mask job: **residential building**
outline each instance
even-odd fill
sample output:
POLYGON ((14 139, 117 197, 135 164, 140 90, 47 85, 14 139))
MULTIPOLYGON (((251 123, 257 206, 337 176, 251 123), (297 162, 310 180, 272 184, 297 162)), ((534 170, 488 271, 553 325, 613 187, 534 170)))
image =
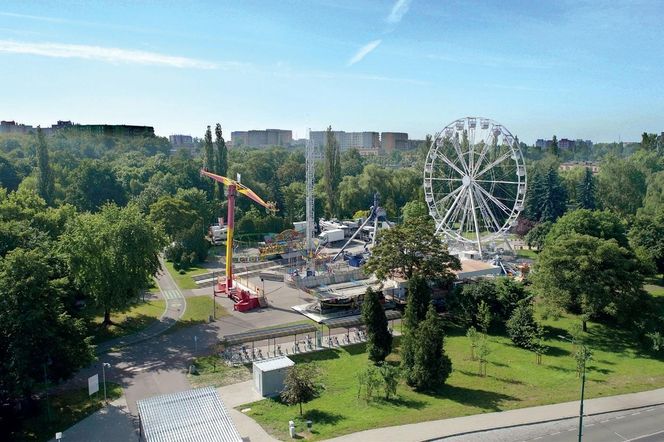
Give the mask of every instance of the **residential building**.
POLYGON ((390 154, 396 150, 405 150, 409 148, 408 133, 390 132, 381 132, 381 146, 384 152, 390 154))
POLYGON ((558 145, 559 149, 564 150, 573 150, 575 146, 575 142, 576 141, 565 138, 563 138, 558 141, 558 145))
POLYGON ((293 139, 291 130, 271 129, 264 130, 237 131, 231 132, 231 143, 233 147, 242 146, 261 148, 273 146, 290 146, 293 139))
MULTIPOLYGON (((362 149, 380 149, 380 136, 378 132, 372 132, 370 131, 360 132, 331 131, 342 151, 348 150, 354 148, 359 150, 362 149)), ((310 131, 310 138, 316 148, 324 148, 326 144, 327 131, 310 131)))
POLYGON ((569 162, 561 163, 558 170, 565 171, 570 170, 576 167, 582 167, 590 169, 593 174, 599 173, 599 162, 581 161, 575 161, 573 162, 569 162))
POLYGON ((193 139, 191 135, 185 135, 178 134, 174 135, 170 135, 169 140, 174 148, 185 147, 193 147, 194 143, 193 139))

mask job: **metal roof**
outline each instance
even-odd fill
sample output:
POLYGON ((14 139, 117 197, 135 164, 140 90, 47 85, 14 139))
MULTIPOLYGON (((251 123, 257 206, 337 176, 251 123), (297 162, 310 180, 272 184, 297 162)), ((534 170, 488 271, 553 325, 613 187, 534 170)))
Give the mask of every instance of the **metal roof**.
POLYGON ((212 386, 170 394, 157 396, 137 401, 143 436, 147 442, 241 442, 242 438, 238 432, 216 390, 212 386))
POLYGON ((293 361, 286 356, 282 356, 280 357, 259 361, 253 363, 254 368, 258 368, 260 371, 265 372, 276 370, 289 367, 295 365, 293 361))
MULTIPOLYGON (((329 329, 340 328, 346 328, 361 325, 364 323, 361 315, 356 315, 352 316, 323 320, 321 323, 328 327, 329 329)), ((388 321, 391 320, 400 319, 402 315, 399 311, 395 310, 386 310, 385 314, 388 321)))
POLYGON ((275 338, 315 332, 317 330, 317 326, 313 324, 301 324, 285 327, 271 328, 251 331, 242 333, 224 336, 221 340, 224 343, 228 345, 235 345, 249 342, 253 342, 275 338))

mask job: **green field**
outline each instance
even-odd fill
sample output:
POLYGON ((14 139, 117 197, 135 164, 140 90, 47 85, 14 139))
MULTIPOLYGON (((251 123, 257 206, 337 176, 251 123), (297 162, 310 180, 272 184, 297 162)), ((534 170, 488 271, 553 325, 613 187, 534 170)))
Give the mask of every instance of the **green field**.
POLYGON ((522 258, 535 260, 537 258, 538 254, 534 250, 526 249, 522 249, 520 250, 516 250, 517 258, 522 258))
MULTIPOLYGON (((549 349, 541 365, 537 365, 534 353, 512 346, 509 338, 502 336, 490 336, 491 348, 486 378, 478 375, 478 362, 470 360, 469 340, 459 331, 446 339, 446 349, 453 362, 454 370, 446 385, 433 394, 416 393, 402 383, 399 387, 398 398, 391 400, 378 399, 368 403, 357 397, 357 376, 368 364, 363 345, 292 357, 299 362, 315 359, 323 370, 325 390, 321 396, 304 406, 305 417, 314 421, 313 439, 322 439, 372 428, 410 423, 569 401, 578 399, 580 384, 572 355, 572 344, 557 338, 558 334, 565 334, 575 318, 566 316, 556 321, 552 320, 543 321, 547 331, 549 349)), ((657 359, 633 346, 631 334, 591 323, 586 339, 593 352, 593 358, 589 362, 585 397, 592 398, 664 387, 664 354, 657 359)), ((288 439, 286 422, 295 418, 301 431, 302 423, 296 406, 286 406, 273 398, 240 407, 251 407, 249 415, 261 424, 268 432, 281 439, 288 439)), ((389 358, 398 361, 398 349, 389 358)))
POLYGON ((646 283, 643 288, 653 296, 657 297, 664 296, 664 276, 660 274, 646 279, 646 283))
MULTIPOLYGON (((49 420, 45 398, 39 401, 38 408, 36 416, 23 420, 22 427, 12 434, 11 440, 20 441, 45 441, 53 438, 56 432, 64 430, 103 407, 103 387, 100 382, 100 391, 89 397, 87 387, 49 396, 49 405, 51 416, 49 420)), ((116 399, 122 395, 122 388, 118 384, 107 382, 107 397, 109 401, 116 399)))
POLYGON ((140 302, 123 311, 118 311, 112 312, 111 317, 113 325, 106 327, 102 326, 103 318, 103 313, 97 312, 91 322, 90 328, 90 332, 93 337, 93 342, 97 344, 107 340, 121 337, 135 333, 147 327, 160 318, 165 309, 165 300, 152 300, 145 302, 140 302))
POLYGON ((210 271, 209 269, 202 267, 196 266, 192 266, 188 268, 179 271, 174 269, 173 263, 169 261, 165 261, 165 266, 173 278, 180 289, 181 290, 185 290, 196 289, 197 287, 195 281, 191 278, 194 276, 206 273, 210 271))

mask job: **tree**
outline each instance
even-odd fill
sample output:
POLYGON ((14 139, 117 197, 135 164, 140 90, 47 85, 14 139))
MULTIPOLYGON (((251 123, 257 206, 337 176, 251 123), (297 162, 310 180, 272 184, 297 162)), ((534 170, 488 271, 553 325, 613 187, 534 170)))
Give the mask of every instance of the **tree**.
MULTIPOLYGON (((215 129, 215 144, 217 149, 215 157, 215 163, 214 172, 219 175, 226 176, 228 167, 228 152, 222 133, 221 125, 217 122, 215 129)), ((222 183, 218 183, 218 199, 222 199, 224 194, 223 185, 222 183)))
POLYGON ((47 144, 42 130, 38 126, 37 131, 38 142, 37 151, 38 181, 38 194, 44 199, 48 205, 52 205, 55 191, 54 176, 50 164, 47 144))
POLYGON ((477 349, 477 357, 479 364, 479 372, 480 376, 486 376, 486 371, 487 359, 491 352, 488 342, 488 338, 486 334, 482 334, 478 340, 477 349))
POLYGON ((643 207, 639 209, 639 213, 653 215, 664 212, 664 171, 660 171, 649 176, 647 180, 647 188, 643 203, 643 207))
POLYGON ((362 319, 366 326, 368 339, 367 344, 367 350, 369 359, 376 363, 382 362, 390 354, 392 347, 392 336, 388 329, 388 322, 383 308, 379 300, 378 295, 370 286, 365 293, 362 308, 362 319))
MULTIPOLYGON (((204 167, 207 171, 214 172, 216 160, 212 139, 211 127, 208 125, 206 131, 204 135, 204 156, 203 161, 204 167)), ((206 186, 211 195, 215 194, 214 193, 215 186, 213 181, 209 181, 206 186)))
POLYGON ((552 226, 545 239, 546 245, 551 244, 558 240, 561 236, 568 235, 573 233, 591 236, 602 239, 615 239, 618 244, 623 247, 628 247, 628 242, 624 226, 621 220, 616 214, 609 211, 593 211, 585 209, 578 209, 567 213, 557 220, 552 226))
POLYGON ((324 160, 324 176, 325 188, 327 199, 327 209, 330 216, 338 216, 339 207, 337 191, 341 180, 341 172, 340 149, 331 127, 329 126, 326 133, 326 140, 324 160))
POLYGON ((553 225, 553 223, 549 221, 545 221, 537 224, 530 230, 526 236, 525 240, 529 247, 533 247, 538 250, 541 250, 544 245, 546 237, 550 231, 553 225))
POLYGON ((632 215, 636 213, 637 209, 641 207, 646 193, 646 178, 642 171, 634 164, 630 161, 620 159, 610 156, 602 162, 598 176, 598 194, 601 205, 604 209, 608 209, 624 217, 628 215, 632 215))
POLYGON ((562 184, 557 171, 557 163, 546 163, 535 168, 529 179, 529 186, 525 201, 525 213, 528 219, 535 221, 554 221, 566 211, 567 192, 565 188, 562 184))
POLYGON ((596 210, 596 200, 595 195, 596 189, 594 177, 590 168, 585 168, 584 176, 577 186, 577 195, 576 206, 581 209, 596 210))
POLYGON ((491 311, 488 304, 483 300, 481 300, 478 305, 477 312, 476 321, 483 333, 486 335, 491 324, 492 320, 492 316, 491 311))
POLYGON ((642 251, 647 258, 652 261, 656 268, 658 273, 664 273, 664 211, 661 211, 653 216, 639 212, 629 233, 629 239, 635 250, 642 251))
POLYGON ((383 386, 386 400, 396 396, 398 384, 401 377, 401 373, 400 368, 389 363, 385 363, 380 366, 379 370, 383 380, 383 386))
POLYGON ((119 205, 124 205, 126 202, 126 196, 123 188, 111 167, 107 164, 99 160, 84 160, 79 165, 71 174, 69 190, 66 200, 82 211, 87 211, 96 212, 105 204, 110 202, 119 205))
POLYGON ((58 265, 55 258, 45 255, 42 250, 26 250, 18 248, 12 251, 4 259, 0 259, 0 400, 4 404, 17 399, 25 398, 35 391, 36 385, 44 382, 45 371, 50 380, 64 379, 95 359, 83 320, 73 318, 65 309, 61 298, 69 281, 57 274, 58 265))
POLYGON ((18 175, 16 167, 6 158, 0 155, 0 187, 3 187, 8 190, 13 191, 17 189, 21 181, 21 179, 18 175))
POLYGON ((471 360, 476 360, 476 350, 478 345, 478 341, 480 337, 480 335, 477 331, 477 329, 473 326, 472 326, 468 328, 466 335, 469 338, 471 347, 471 360))
POLYGON ((556 135, 553 135, 552 141, 550 146, 548 150, 551 155, 558 157, 559 155, 559 149, 557 137, 556 135))
POLYGON ((416 340, 417 344, 412 368, 406 372, 406 379, 408 384, 417 390, 424 391, 434 389, 443 385, 449 376, 452 370, 452 365, 451 361, 444 351, 444 333, 442 323, 433 306, 430 305, 425 319, 418 328, 416 334, 416 340))
POLYGON ((190 228, 199 218, 197 214, 186 201, 172 196, 164 196, 150 206, 149 218, 152 223, 161 225, 171 241, 182 232, 190 228))
POLYGON ((138 294, 149 285, 150 280, 160 267, 158 254, 166 244, 163 234, 134 207, 120 208, 114 205, 107 205, 97 214, 83 214, 73 220, 62 239, 62 245, 71 274, 76 284, 104 310, 104 325, 111 325, 110 314, 112 310, 124 308, 137 299, 138 294))
POLYGON ((573 233, 560 236, 554 243, 549 245, 540 253, 533 277, 535 286, 546 301, 557 307, 583 314, 583 330, 586 331, 586 319, 593 318, 610 317, 620 322, 626 322, 634 316, 639 304, 644 299, 643 284, 643 277, 640 272, 640 263, 631 251, 620 246, 614 239, 606 240, 587 235, 573 233))
POLYGON ((408 281, 407 304, 404 315, 404 324, 407 330, 415 330, 419 324, 425 319, 428 308, 431 302, 431 289, 423 276, 419 275, 415 275, 408 281))
POLYGON ((435 234, 432 219, 416 218, 406 224, 402 224, 390 229, 380 231, 377 239, 378 243, 372 250, 372 254, 364 267, 365 271, 369 273, 373 272, 379 280, 383 280, 390 276, 404 275, 408 280, 417 274, 429 280, 444 284, 449 284, 456 278, 451 270, 460 270, 461 266, 457 257, 450 255, 446 248, 435 234))
POLYGON ((507 332, 513 343, 519 347, 527 349, 531 348, 531 344, 536 336, 537 324, 534 318, 534 314, 532 304, 531 302, 522 302, 516 308, 507 322, 506 325, 507 332))
POLYGON ((380 376, 379 370, 375 365, 370 365, 358 375, 358 399, 362 393, 362 390, 364 390, 364 400, 369 401, 373 398, 374 392, 379 386, 381 381, 380 376))
POLYGON ((417 200, 407 202, 402 208, 403 223, 405 223, 415 218, 428 217, 429 213, 428 207, 424 201, 417 200))
POLYGON ((341 177, 350 176, 356 176, 362 173, 364 166, 365 162, 365 158, 360 155, 359 151, 355 147, 347 150, 341 154, 341 177))
POLYGON ((302 404, 310 401, 319 395, 323 387, 319 383, 320 371, 316 365, 310 363, 308 364, 297 364, 289 368, 286 376, 284 380, 284 388, 281 394, 281 399, 286 403, 291 405, 299 404, 300 417, 303 413, 302 408, 302 404))

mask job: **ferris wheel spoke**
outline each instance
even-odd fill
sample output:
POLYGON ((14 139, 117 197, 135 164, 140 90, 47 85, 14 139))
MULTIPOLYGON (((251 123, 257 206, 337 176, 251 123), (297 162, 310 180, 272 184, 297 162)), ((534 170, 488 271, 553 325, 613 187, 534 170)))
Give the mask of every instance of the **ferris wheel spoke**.
POLYGON ((462 149, 457 137, 452 138, 452 143, 454 147, 456 153, 463 168, 465 172, 464 175, 469 174, 469 168, 463 154, 462 149))
POLYGON ((497 220, 491 209, 489 204, 488 203, 482 195, 478 190, 477 194, 478 198, 480 201, 484 206, 487 213, 489 217, 493 222, 493 223, 496 227, 496 231, 499 231, 502 227, 500 223, 497 220))
POLYGON ((463 177, 467 174, 456 166, 458 165, 455 164, 448 158, 445 155, 439 154, 440 158, 448 165, 463 177))
POLYGON ((465 186, 460 186, 454 190, 438 201, 436 202, 436 206, 439 206, 449 199, 453 197, 463 190, 465 186))
POLYGON ((467 186, 463 186, 461 187, 462 191, 458 194, 453 202, 447 210, 442 220, 441 224, 445 224, 447 223, 450 216, 463 195, 467 192, 468 188, 467 186))
POLYGON ((509 184, 518 184, 520 183, 515 181, 511 181, 491 180, 474 180, 475 182, 482 183, 490 183, 509 184))
POLYGON ((476 236, 477 240, 477 244, 480 254, 482 253, 481 247, 481 243, 479 225, 476 210, 475 204, 472 191, 470 191, 470 197, 471 207, 474 223, 476 236))
POLYGON ((481 166, 484 159, 490 147, 494 146, 493 141, 491 141, 491 137, 494 135, 490 127, 487 135, 483 141, 483 147, 478 158, 478 160, 475 164, 474 168, 472 171, 474 176, 481 166))
POLYGON ((434 181, 462 181, 462 179, 460 178, 437 178, 431 177, 430 179, 434 181))
POLYGON ((494 167, 510 157, 512 153, 511 150, 505 153, 491 163, 476 174, 475 175, 476 178, 481 176, 485 173, 492 169, 494 167))
POLYGON ((508 216, 510 216, 512 212, 508 207, 497 198, 492 195, 485 190, 485 189, 480 186, 476 186, 481 192, 483 194, 500 209, 508 216))

